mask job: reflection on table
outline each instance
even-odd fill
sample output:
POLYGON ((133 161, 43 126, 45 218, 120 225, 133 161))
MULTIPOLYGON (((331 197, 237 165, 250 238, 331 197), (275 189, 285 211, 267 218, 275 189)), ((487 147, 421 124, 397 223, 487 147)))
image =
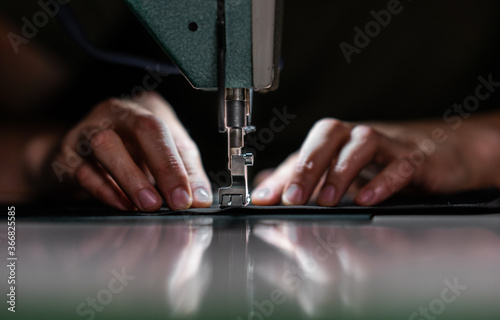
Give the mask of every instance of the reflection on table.
POLYGON ((174 318, 233 319, 295 319, 299 318, 348 319, 457 319, 477 318, 486 319, 500 316, 497 300, 500 293, 500 217, 494 215, 482 217, 429 218, 383 218, 363 223, 323 219, 266 219, 190 218, 186 217, 115 221, 111 219, 58 222, 35 221, 19 223, 18 242, 19 271, 18 297, 20 313, 28 317, 37 314, 52 315, 54 319, 103 319, 148 317, 165 319, 174 318))

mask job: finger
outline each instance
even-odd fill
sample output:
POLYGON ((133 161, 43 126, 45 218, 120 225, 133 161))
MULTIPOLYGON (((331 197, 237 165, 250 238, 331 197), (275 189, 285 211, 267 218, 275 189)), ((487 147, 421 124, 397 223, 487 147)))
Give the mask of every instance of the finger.
POLYGON ((387 199, 395 193, 399 191, 409 184, 413 179, 415 175, 416 169, 408 160, 401 157, 399 157, 391 162, 387 167, 365 186, 357 193, 355 200, 358 204, 366 206, 374 205, 387 199))
POLYGON ((253 204, 261 206, 273 205, 280 204, 282 195, 285 186, 288 180, 290 173, 293 169, 298 155, 296 154, 292 154, 275 170, 271 174, 267 174, 267 177, 261 182, 259 184, 252 193, 251 199, 253 204))
POLYGON ((192 207, 207 207, 211 205, 212 201, 212 192, 208 177, 204 171, 200 153, 198 148, 185 129, 168 103, 159 95, 155 93, 150 93, 144 102, 144 106, 158 116, 165 124, 168 128, 170 132, 178 152, 186 171, 193 198, 192 207))
POLYGON ((325 172, 320 179, 318 183, 315 187, 310 198, 309 202, 315 203, 316 202, 319 195, 320 190, 323 185, 326 178, 327 172, 325 172))
POLYGON ((190 185, 193 195, 193 200, 192 207, 200 208, 203 207, 209 207, 212 203, 213 197, 211 188, 208 177, 207 177, 203 167, 200 154, 197 146, 193 143, 186 141, 181 144, 176 141, 177 147, 187 172, 190 185))
POLYGON ((213 196, 209 180, 204 170, 199 150, 197 146, 182 126, 169 125, 170 128, 175 141, 175 144, 183 163, 188 176, 189 184, 193 194, 193 200, 192 207, 208 207, 212 204, 213 196))
POLYGON ((273 169, 266 169, 264 170, 259 172, 256 176, 253 181, 253 185, 257 186, 261 184, 266 179, 271 176, 274 171, 273 169))
POLYGON ((295 165, 289 173, 291 177, 286 185, 282 200, 285 205, 301 205, 307 202, 318 183, 320 178, 330 165, 331 159, 335 157, 338 150, 347 138, 350 131, 350 125, 346 123, 333 119, 323 119, 316 123, 309 133, 301 148, 300 152, 295 165))
POLYGON ((82 188, 86 190, 97 199, 113 207, 123 210, 134 210, 135 206, 131 203, 117 185, 105 171, 101 168, 86 162, 77 168, 75 172, 75 178, 82 188))
POLYGON ((183 162, 179 154, 173 138, 169 129, 161 119, 155 115, 144 113, 139 113, 134 116, 132 127, 130 129, 134 134, 142 151, 144 159, 154 178, 161 193, 164 197, 169 208, 173 210, 179 210, 189 208, 192 203, 192 196, 187 173, 183 162))
POLYGON ((98 161, 108 172, 128 197, 137 207, 143 211, 155 211, 159 210, 162 204, 161 197, 148 180, 144 173, 139 169, 131 157, 117 133, 111 130, 104 130, 96 133, 91 137, 91 143, 95 157, 98 161))
POLYGON ((318 204, 324 206, 332 206, 338 203, 348 188, 365 166, 372 162, 379 147, 381 136, 369 126, 359 125, 352 129, 349 141, 342 149, 339 155, 338 160, 331 163, 331 167, 328 173, 325 181, 317 199, 318 204))

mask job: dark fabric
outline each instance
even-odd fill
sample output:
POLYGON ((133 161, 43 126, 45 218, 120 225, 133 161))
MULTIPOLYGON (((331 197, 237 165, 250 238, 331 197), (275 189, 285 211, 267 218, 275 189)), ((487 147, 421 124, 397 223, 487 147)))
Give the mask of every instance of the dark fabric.
POLYGON ((30 204, 22 204, 16 205, 16 216, 23 218, 55 218, 57 222, 59 218, 70 219, 77 217, 93 217, 97 219, 112 216, 119 218, 148 217, 152 216, 173 217, 184 216, 188 218, 199 216, 225 216, 233 218, 255 216, 269 217, 273 216, 286 218, 291 216, 298 217, 321 216, 343 220, 366 220, 378 215, 467 215, 490 214, 500 214, 500 191, 495 189, 463 193, 447 196, 432 196, 422 197, 398 195, 379 205, 371 207, 359 207, 348 201, 343 201, 338 207, 322 207, 314 205, 300 206, 256 206, 250 205, 246 207, 232 208, 220 208, 215 202, 211 208, 196 208, 178 211, 172 211, 165 207, 154 213, 126 212, 115 210, 95 202, 91 202, 77 205, 73 203, 60 204, 39 202, 30 204))

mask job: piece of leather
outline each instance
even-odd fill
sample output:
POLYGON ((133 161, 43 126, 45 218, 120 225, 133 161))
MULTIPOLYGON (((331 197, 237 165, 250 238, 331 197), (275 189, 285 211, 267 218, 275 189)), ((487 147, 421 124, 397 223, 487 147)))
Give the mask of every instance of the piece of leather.
POLYGON ((357 206, 352 202, 343 200, 337 207, 323 207, 315 205, 295 206, 254 206, 221 208, 215 203, 209 208, 195 208, 177 211, 172 211, 166 207, 161 208, 157 213, 145 213, 137 211, 125 212, 110 208, 96 202, 76 205, 45 203, 22 204, 16 207, 16 216, 23 217, 38 217, 42 218, 53 217, 94 217, 117 216, 121 217, 146 216, 229 216, 237 217, 258 216, 321 216, 337 219, 368 219, 375 215, 472 215, 477 214, 500 213, 500 190, 492 189, 437 197, 408 196, 398 195, 379 205, 368 207, 357 206))
POLYGON ((251 205, 244 207, 233 207, 221 208, 215 204, 209 208, 195 208, 178 211, 172 211, 167 208, 162 208, 157 214, 203 215, 351 215, 355 214, 366 215, 382 215, 386 214, 395 215, 418 214, 428 215, 445 214, 447 215, 452 214, 457 215, 487 213, 500 213, 500 190, 494 189, 490 189, 445 196, 408 196, 400 195, 389 200, 377 206, 366 207, 358 206, 349 201, 342 201, 337 207, 323 207, 315 205, 295 206, 257 206, 251 205))

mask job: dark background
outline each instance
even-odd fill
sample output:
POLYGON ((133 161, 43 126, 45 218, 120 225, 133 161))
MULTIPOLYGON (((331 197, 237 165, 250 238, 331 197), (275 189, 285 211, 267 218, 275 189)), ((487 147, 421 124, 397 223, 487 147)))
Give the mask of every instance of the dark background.
MULTIPOLYGON (((339 47, 342 41, 353 44, 354 26, 362 28, 373 19, 369 11, 387 9, 387 1, 365 1, 285 1, 284 34, 282 53, 285 63, 279 89, 275 92, 257 96, 254 107, 254 120, 257 128, 267 128, 273 115, 272 109, 282 110, 284 106, 298 116, 256 156, 255 172, 261 169, 274 166, 299 147, 313 123, 323 117, 333 117, 350 121, 375 120, 395 120, 425 118, 442 118, 444 111, 474 92, 478 76, 493 73, 493 79, 500 79, 498 68, 500 29, 500 2, 492 0, 460 1, 400 1, 404 11, 392 17, 391 23, 360 53, 352 56, 352 63, 347 63, 339 47)), ((55 56, 68 72, 65 85, 55 94, 36 105, 20 106, 1 102, 0 115, 4 121, 19 120, 39 120, 74 123, 100 101, 109 97, 128 95, 135 86, 142 83, 145 72, 137 68, 118 66, 95 60, 81 49, 56 20, 52 19, 29 44, 38 43, 55 56)), ((100 47, 115 51, 133 53, 162 61, 166 60, 165 55, 122 1, 72 0, 70 5, 81 20, 90 39, 100 47)), ((182 76, 169 76, 157 89, 173 106, 199 147, 208 173, 226 169, 226 137, 217 132, 215 94, 193 90, 182 76)), ((2 1, 0 5, 0 15, 10 21, 14 32, 20 33, 21 16, 31 17, 39 8, 36 1, 2 1)), ((498 93, 482 104, 477 113, 497 107, 500 97, 498 93)), ((0 83, 0 87, 7 87, 13 83, 0 83)))

